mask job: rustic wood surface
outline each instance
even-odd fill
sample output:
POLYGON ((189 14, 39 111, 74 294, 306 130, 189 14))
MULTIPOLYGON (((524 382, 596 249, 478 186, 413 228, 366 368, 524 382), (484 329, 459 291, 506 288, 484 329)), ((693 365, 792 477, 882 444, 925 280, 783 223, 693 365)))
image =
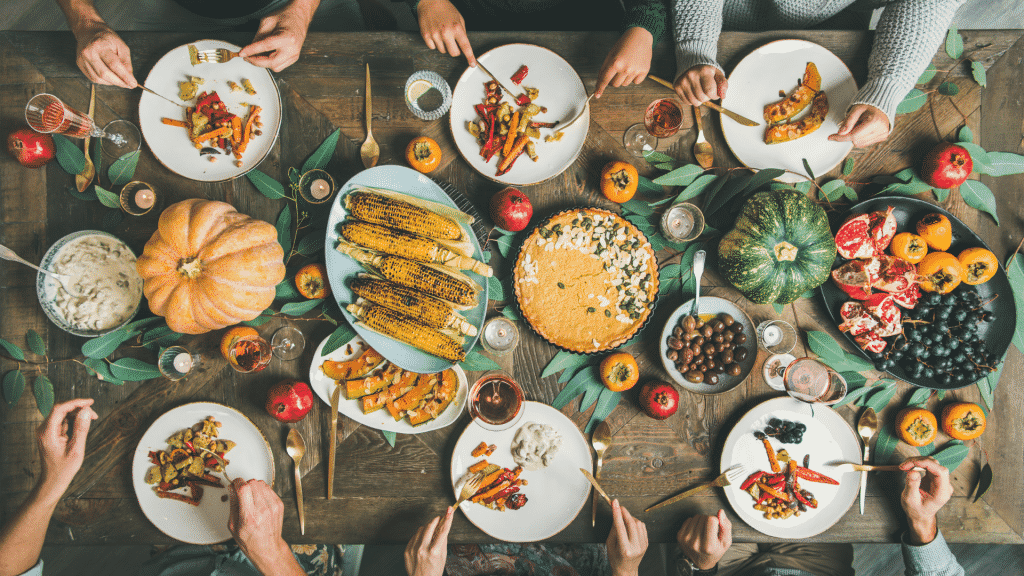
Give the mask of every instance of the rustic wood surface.
MULTIPOLYGON (((285 536, 289 542, 402 542, 452 500, 447 468, 456 437, 469 422, 467 414, 448 429, 417 435, 400 435, 392 448, 378 432, 342 417, 334 501, 325 500, 327 406, 317 401, 311 415, 298 425, 309 447, 303 464, 307 535, 299 536, 290 461, 283 448, 288 429, 263 411, 266 388, 285 377, 306 378, 314 347, 333 329, 327 322, 278 318, 259 328, 266 337, 286 322, 302 328, 309 344, 301 361, 275 362, 257 375, 238 375, 215 352, 221 331, 182 340, 203 355, 202 367, 185 381, 158 380, 114 386, 90 377, 79 362, 82 339, 65 334, 47 321, 34 298, 34 271, 6 263, 0 276, 0 336, 22 346, 27 329, 38 331, 48 344, 50 361, 31 355, 23 365, 30 386, 16 407, 0 407, 0 520, 9 516, 34 484, 40 463, 33 432, 41 419, 30 390, 35 374, 46 373, 55 384, 57 402, 83 396, 94 397, 100 418, 90 435, 85 463, 48 530, 48 543, 88 544, 170 542, 141 513, 129 479, 130 458, 141 435, 155 418, 174 406, 197 400, 221 402, 240 409, 262 429, 276 451, 276 489, 286 503, 285 536)), ((310 34, 298 63, 276 76, 284 105, 284 123, 277 145, 259 169, 283 181, 288 167, 299 165, 335 127, 343 134, 328 170, 341 182, 359 170, 358 146, 364 138, 363 65, 369 63, 373 72, 375 135, 381 146, 381 164, 401 164, 405 145, 413 135, 428 134, 441 144, 446 158, 433 178, 456 185, 485 213, 488 197, 502 187, 473 172, 455 151, 446 118, 432 123, 419 122, 406 108, 401 91, 406 78, 415 70, 435 70, 454 87, 466 63, 426 49, 418 35, 395 33, 314 34, 310 34)), ((602 476, 604 487, 647 523, 652 541, 672 541, 683 518, 724 508, 733 520, 735 541, 770 541, 738 520, 717 490, 646 515, 640 510, 716 473, 720 448, 731 425, 756 403, 777 396, 755 371, 740 387, 716 397, 683 393, 680 412, 663 422, 645 417, 629 393, 610 417, 614 437, 602 476)), ((1024 83, 1024 45, 1017 32, 962 31, 970 58, 988 67, 988 89, 978 88, 964 65, 957 66, 940 50, 933 63, 962 89, 955 98, 935 97, 919 112, 899 117, 889 141, 851 154, 858 161, 849 181, 860 182, 916 164, 923 152, 967 122, 985 149, 1021 153, 1024 117, 1018 94, 1024 83)), ((1024 543, 1023 468, 1024 401, 1014 384, 1022 375, 1021 355, 1011 347, 987 433, 953 475, 957 494, 939 515, 946 540, 959 542, 1024 543), (996 471, 992 489, 976 504, 966 497, 986 454, 996 471)), ((74 180, 53 163, 40 170, 23 169, 5 154, 0 162, 0 242, 33 262, 59 237, 84 228, 103 229, 110 210, 67 194, 74 180)), ((525 188, 539 217, 579 203, 612 207, 596 190, 599 168, 610 159, 630 159, 620 144, 623 129, 640 120, 648 102, 669 92, 651 81, 609 91, 592 105, 590 135, 578 161, 561 175, 545 183, 525 188)), ((5 132, 23 122, 23 106, 34 93, 51 91, 74 106, 85 107, 90 86, 74 64, 74 39, 69 33, 4 33, 0 33, 0 124, 5 132)), ((263 198, 245 178, 218 184, 190 182, 166 170, 144 146, 136 176, 156 186, 171 201, 194 197, 224 200, 253 216, 274 222, 284 203, 263 198)), ((895 542, 903 526, 898 501, 901 486, 894 474, 871 476, 865 516, 852 509, 831 529, 812 540, 832 542, 895 542)), ((1001 259, 1013 253, 1024 232, 1024 176, 981 179, 995 191, 1003 227, 965 204, 955 191, 943 205, 980 234, 1001 259)), ((605 52, 593 46, 611 46, 616 35, 605 33, 471 33, 477 53, 510 42, 528 42, 551 48, 570 61, 592 91, 605 52)), ((836 53, 863 83, 871 35, 860 32, 723 33, 719 54, 728 71, 751 49, 774 39, 796 37, 818 42, 836 53)), ((561 388, 554 377, 538 378, 556 350, 522 327, 522 343, 511 355, 494 358, 525 387, 528 399, 550 402, 561 388)), ((138 78, 143 79, 157 59, 173 47, 200 38, 190 34, 124 33, 138 78)), ((100 124, 120 116, 137 122, 138 93, 105 86, 97 89, 97 119, 100 124)), ((782 317, 804 330, 822 330, 840 336, 818 299, 803 299, 783 309, 782 317)), ((611 523, 606 504, 601 504, 597 528, 590 528, 588 507, 554 541, 604 541, 611 523)), ((736 301, 756 321, 779 316, 771 306, 752 306, 711 270, 704 276, 705 293, 736 301)), ((128 217, 109 228, 138 252, 155 228, 156 213, 140 218, 128 217)), ((645 379, 669 380, 657 356, 658 328, 633 347, 645 379)), ((687 114, 677 136, 663 140, 659 148, 682 161, 692 161, 692 116, 687 114)), ((714 119, 706 127, 719 167, 737 166, 714 119)), ((458 514, 450 538, 460 542, 485 541, 489 538, 458 514)), ((675 76, 671 46, 657 46, 651 73, 667 78, 675 76)), ((660 302, 651 323, 659 328, 681 299, 676 295, 660 302)), ((906 384, 880 418, 887 423, 913 389, 906 384)), ((573 401, 563 411, 582 428, 590 417, 573 401)), ((126 347, 117 353, 154 362, 151 351, 126 347)), ((973 385, 946 396, 979 401, 973 385)), ((852 424, 858 413, 845 406, 838 411, 852 424)), ((0 374, 19 366, 0 358, 0 374)), ((499 277, 508 273, 495 249, 499 277)), ((641 173, 654 175, 654 168, 640 161, 641 173)), ((673 261, 667 253, 659 255, 662 265, 673 261)), ((226 38, 244 44, 246 37, 226 38)))

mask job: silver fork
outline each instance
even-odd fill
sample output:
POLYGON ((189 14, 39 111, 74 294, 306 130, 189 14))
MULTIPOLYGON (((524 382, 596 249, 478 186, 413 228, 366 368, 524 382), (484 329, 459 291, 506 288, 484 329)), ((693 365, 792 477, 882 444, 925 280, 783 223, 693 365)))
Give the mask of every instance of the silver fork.
POLYGON ((233 52, 227 49, 220 48, 218 49, 211 49, 198 51, 197 56, 197 61, 200 63, 222 63, 227 62, 232 59, 239 56, 238 52, 233 52))
POLYGON ((741 482, 747 474, 746 466, 740 464, 736 464, 728 469, 711 481, 685 491, 646 509, 645 512, 649 512, 660 507, 673 503, 693 495, 711 487, 722 487, 727 486, 741 482))

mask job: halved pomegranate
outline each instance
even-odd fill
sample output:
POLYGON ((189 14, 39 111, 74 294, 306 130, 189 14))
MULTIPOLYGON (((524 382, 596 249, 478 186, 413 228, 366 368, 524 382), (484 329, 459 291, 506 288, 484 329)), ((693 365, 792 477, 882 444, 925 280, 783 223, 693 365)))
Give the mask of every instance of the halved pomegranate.
POLYGON ((917 284, 913 283, 906 291, 891 294, 893 297, 896 304, 907 309, 913 309, 918 302, 921 296, 921 292, 917 284))
POLYGON ((890 293, 901 293, 909 289, 916 284, 917 271, 914 265, 903 259, 885 254, 881 254, 878 259, 880 262, 879 266, 878 279, 872 283, 872 287, 890 293))
POLYGON ((844 320, 838 327, 842 332, 847 332, 852 336, 857 336, 868 332, 878 326, 878 321, 868 313, 861 303, 856 301, 851 301, 844 304, 840 310, 840 315, 844 320))
POLYGON ((875 246, 876 251, 880 254, 887 248, 896 234, 897 224, 896 220, 892 213, 894 208, 890 205, 885 212, 877 211, 870 214, 870 234, 875 246))
POLYGON ((880 324, 888 326, 893 324, 900 325, 901 321, 901 310, 895 305, 895 300, 890 294, 882 292, 871 295, 864 303, 865 309, 872 315, 879 320, 880 324))
POLYGON ((881 265, 880 260, 873 259, 859 259, 849 261, 832 271, 832 278, 835 283, 839 287, 851 297, 858 300, 866 300, 872 293, 871 286, 879 280, 878 272, 881 265))
POLYGON ((887 342, 872 331, 854 337, 855 342, 863 349, 870 352, 881 353, 886 349, 887 342))
POLYGON ((875 247, 871 235, 871 219, 869 214, 859 214, 850 217, 838 230, 835 238, 838 254, 846 259, 865 258, 875 257, 875 247))

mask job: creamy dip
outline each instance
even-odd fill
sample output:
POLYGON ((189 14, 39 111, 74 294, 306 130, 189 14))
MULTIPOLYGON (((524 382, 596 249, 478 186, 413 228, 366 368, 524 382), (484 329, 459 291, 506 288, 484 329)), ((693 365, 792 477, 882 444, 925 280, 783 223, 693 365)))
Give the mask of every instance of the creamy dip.
POLYGON ((511 448, 514 461, 528 470, 534 470, 548 466, 562 445, 562 439, 559 433, 550 425, 527 422, 516 433, 511 448))
POLYGON ((135 312, 142 296, 142 280, 136 269, 136 259, 131 251, 123 242, 107 236, 93 235, 79 238, 62 247, 53 260, 52 271, 69 277, 68 286, 77 291, 81 291, 80 295, 72 295, 55 279, 51 281, 55 291, 54 307, 56 314, 76 330, 97 331, 110 330, 127 321, 135 312))

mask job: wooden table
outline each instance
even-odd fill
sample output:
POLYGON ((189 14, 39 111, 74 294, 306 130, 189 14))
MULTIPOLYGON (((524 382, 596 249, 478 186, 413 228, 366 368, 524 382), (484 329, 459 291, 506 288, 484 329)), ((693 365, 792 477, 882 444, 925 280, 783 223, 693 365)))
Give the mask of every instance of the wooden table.
MULTIPOLYGON (((277 465, 276 490, 286 502, 285 537, 289 542, 402 542, 452 500, 447 467, 456 437, 470 420, 466 414, 450 428, 418 435, 400 435, 394 448, 376 431, 343 419, 333 502, 325 500, 327 406, 319 402, 299 427, 309 443, 304 479, 307 532, 299 536, 290 463, 283 449, 287 427, 271 419, 262 408, 267 387, 285 377, 306 378, 313 348, 333 329, 327 322, 275 319, 259 329, 266 335, 287 321, 303 329, 309 343, 303 360, 287 363, 275 360, 265 372, 246 376, 233 373, 214 348, 221 332, 182 340, 203 352, 204 362, 196 375, 175 383, 161 379, 115 387, 92 378, 77 361, 83 341, 50 325, 35 300, 33 270, 5 263, 0 284, 0 336, 23 346, 27 329, 41 333, 49 346, 49 366, 26 365, 29 375, 44 370, 55 384, 57 401, 93 396, 100 417, 90 434, 85 465, 49 528, 48 543, 109 544, 170 542, 142 514, 129 483, 129 458, 143 432, 160 413, 188 401, 211 400, 237 407, 257 423, 274 447, 277 465)), ((414 118, 403 103, 402 86, 413 70, 434 69, 454 86, 466 63, 426 49, 418 35, 390 33, 313 34, 307 39, 301 60, 277 76, 284 105, 284 123, 276 147, 259 169, 283 181, 289 166, 298 166, 336 126, 344 133, 328 170, 342 182, 361 168, 357 148, 363 137, 363 69, 368 61, 373 72, 375 134, 381 145, 381 163, 402 164, 402 150, 413 135, 429 134, 442 144, 446 158, 434 178, 456 185, 482 209, 499 186, 474 173, 454 150, 446 119, 427 124, 414 118)), ((725 431, 753 405, 777 395, 755 374, 734 391, 712 398, 683 393, 681 410, 667 421, 654 421, 639 412, 634 397, 627 396, 610 418, 614 436, 603 474, 605 488, 645 521, 653 541, 671 541, 684 517, 724 507, 733 520, 735 541, 767 541, 734 516, 717 490, 644 516, 640 510, 683 488, 714 476, 725 431)), ((896 131, 886 143, 852 153, 858 162, 850 179, 860 182, 913 165, 927 148, 966 122, 986 149, 1020 152, 1024 112, 1016 96, 1022 86, 1024 47, 1017 31, 964 32, 968 53, 988 68, 988 89, 980 89, 962 67, 950 74, 961 90, 956 98, 932 97, 932 104, 897 121, 896 131)), ((974 505, 965 495, 978 472, 982 454, 978 445, 953 475, 957 495, 939 514, 947 541, 1024 543, 1023 450, 1024 403, 1014 383, 1022 376, 1021 356, 1012 346, 983 443, 996 474, 991 491, 974 505)), ((138 252, 155 228, 156 214, 113 222, 113 211, 72 197, 65 191, 74 181, 54 163, 42 170, 27 170, 4 154, 0 164, 0 241, 33 262, 59 237, 84 228, 109 228, 138 252)), ((591 133, 578 161, 557 179, 524 189, 541 215, 575 204, 609 205, 596 189, 600 167, 610 159, 628 159, 620 144, 623 129, 640 120, 647 103, 668 93, 652 81, 608 92, 592 106, 591 133)), ((0 34, 0 113, 5 131, 22 122, 24 105, 35 92, 52 92, 77 107, 86 108, 89 86, 74 64, 74 41, 70 34, 4 32, 0 34)), ((4 518, 10 515, 33 485, 40 466, 33 433, 41 418, 33 401, 30 387, 16 408, 0 407, 0 489, 4 518)), ((136 176, 157 186, 172 200, 201 197, 227 201, 254 217, 274 221, 285 203, 262 197, 245 178, 214 184, 187 181, 162 167, 145 146, 136 176)), ((854 506, 836 526, 813 540, 835 542, 893 542, 901 530, 897 481, 880 474, 869 482, 867 514, 860 516, 854 506)), ((997 192, 1002 228, 952 194, 944 206, 973 227, 1003 259, 1013 251, 1024 231, 1024 177, 981 178, 997 192)), ((478 53, 507 42, 530 42, 551 48, 570 61, 592 91, 601 64, 615 33, 483 33, 470 35, 478 53)), ((772 39, 796 37, 819 42, 848 63, 858 81, 863 83, 871 35, 865 32, 781 32, 760 34, 726 33, 720 43, 721 59, 729 70, 746 52, 772 39)), ((538 378, 556 350, 525 329, 521 346, 499 362, 525 387, 529 399, 550 402, 561 388, 554 377, 538 378)), ((138 79, 170 48, 200 38, 189 34, 125 33, 138 79)), ((139 93, 99 86, 96 113, 100 124, 120 116, 136 122, 139 93)), ((804 299, 784 308, 782 317, 805 330, 824 330, 839 336, 819 301, 804 299)), ((603 504, 596 529, 589 527, 589 505, 555 541, 604 541, 611 522, 603 504)), ((740 302, 755 320, 777 316, 771 306, 752 306, 711 271, 703 277, 706 292, 740 302)), ((668 379, 656 355, 658 330, 650 330, 635 349, 645 378, 668 379)), ((688 162, 695 134, 688 114, 678 136, 663 140, 661 149, 688 162)), ((454 542, 484 541, 489 538, 458 514, 451 534, 454 542)), ((675 68, 671 47, 664 43, 656 49, 652 73, 671 79, 675 68)), ((736 166, 715 121, 708 131, 720 165, 736 166)), ((661 302, 651 324, 659 327, 679 301, 678 295, 661 302)), ((887 422, 912 389, 907 385, 881 416, 887 422)), ((571 402, 563 411, 582 427, 588 419, 571 402)), ((154 362, 151 351, 127 348, 119 352, 154 362)), ((951 60, 942 51, 933 60, 939 70, 950 69, 951 60)), ((978 401, 973 385, 949 396, 978 401)), ((0 372, 15 369, 15 362, 2 358, 0 372)), ((853 423, 855 410, 844 406, 839 412, 853 423)), ((496 259, 499 276, 509 270, 496 259)), ((641 172, 653 173, 641 160, 641 172)))

